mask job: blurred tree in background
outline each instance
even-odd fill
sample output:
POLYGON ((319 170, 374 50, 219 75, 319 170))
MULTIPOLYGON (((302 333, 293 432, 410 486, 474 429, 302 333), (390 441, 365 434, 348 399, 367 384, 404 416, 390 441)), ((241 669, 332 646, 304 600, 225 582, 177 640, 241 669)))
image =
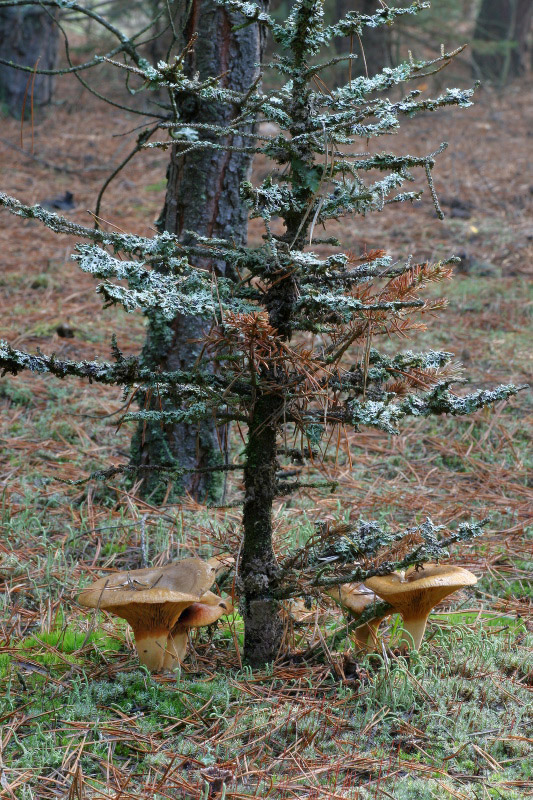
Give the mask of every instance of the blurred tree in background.
POLYGON ((54 79, 52 75, 43 73, 42 70, 53 70, 56 65, 59 38, 56 22, 56 12, 39 6, 0 7, 0 102, 11 115, 20 116, 27 95, 26 111, 29 112, 32 100, 34 105, 41 106, 49 103, 52 97, 54 79), (38 67, 40 71, 32 75, 9 66, 9 61, 29 67, 38 67))
POLYGON ((524 75, 530 66, 531 50, 530 34, 533 17, 533 0, 481 0, 474 32, 473 51, 473 61, 476 74, 482 79, 487 79, 499 86, 504 86, 510 79, 524 75))

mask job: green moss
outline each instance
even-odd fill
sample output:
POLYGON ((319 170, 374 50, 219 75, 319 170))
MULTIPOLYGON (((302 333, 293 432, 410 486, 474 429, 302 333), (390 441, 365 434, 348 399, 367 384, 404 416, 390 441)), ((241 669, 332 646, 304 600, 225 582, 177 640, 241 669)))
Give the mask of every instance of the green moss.
MULTIPOLYGON (((34 712, 49 712, 11 737, 3 756, 4 764, 16 763, 42 771, 58 765, 73 741, 69 723, 86 723, 82 765, 86 780, 101 777, 99 762, 110 757, 107 745, 100 736, 110 722, 114 731, 113 764, 120 768, 127 762, 133 793, 139 776, 151 768, 166 769, 169 753, 177 752, 206 766, 234 759, 236 751, 247 757, 257 751, 256 739, 262 741, 266 761, 277 766, 270 773, 269 796, 276 799, 284 796, 276 787, 295 766, 290 753, 331 768, 318 773, 318 780, 326 792, 336 789, 343 796, 345 775, 334 768, 342 751, 367 759, 369 773, 360 773, 358 797, 374 800, 376 782, 395 800, 453 797, 458 787, 453 775, 461 774, 461 792, 475 798, 476 778, 483 774, 487 797, 519 798, 509 782, 529 779, 531 744, 518 738, 531 722, 527 688, 504 678, 502 670, 515 669, 517 656, 526 670, 529 639, 519 644, 524 633, 509 632, 511 647, 502 648, 499 634, 466 628, 468 615, 450 615, 455 624, 461 618, 467 633, 452 640, 447 630, 439 631, 440 642, 409 658, 367 662, 368 679, 361 692, 340 685, 332 676, 321 678, 320 701, 307 709, 304 702, 287 702, 287 691, 302 692, 302 678, 287 679, 286 669, 272 678, 252 682, 255 700, 241 690, 252 674, 218 670, 214 679, 200 680, 184 672, 173 682, 159 682, 143 670, 115 673, 112 679, 91 680, 86 650, 81 663, 85 671, 74 673, 67 690, 58 694, 54 684, 37 683, 34 673, 26 677, 34 712), (172 726, 162 748, 154 752, 138 738, 139 734, 157 738, 165 726, 172 726), (502 765, 501 771, 487 770, 487 763, 474 744, 502 765), (216 731, 200 749, 196 736, 204 729, 216 731), (425 770, 417 773, 412 767, 415 763, 425 770), (388 778, 388 763, 396 777, 388 778)), ((20 687, 14 677, 3 699, 12 710, 20 687)), ((62 646, 59 630, 34 640, 62 646)), ((256 786, 237 782, 234 789, 243 793, 260 791, 256 786)), ((64 645, 69 648, 78 639, 65 636, 64 645)))
MULTIPOLYGON (((14 405, 27 406, 32 403, 33 395, 29 388, 20 383, 16 383, 5 378, 0 381, 0 397, 7 400, 14 405)), ((11 430, 13 431, 14 427, 12 425, 11 430)))
POLYGON ((492 626, 498 628, 503 627, 516 634, 527 631, 524 620, 516 617, 490 612, 458 612, 441 612, 429 615, 430 621, 441 622, 447 622, 454 626, 471 625, 474 623, 481 629, 490 629, 492 626))

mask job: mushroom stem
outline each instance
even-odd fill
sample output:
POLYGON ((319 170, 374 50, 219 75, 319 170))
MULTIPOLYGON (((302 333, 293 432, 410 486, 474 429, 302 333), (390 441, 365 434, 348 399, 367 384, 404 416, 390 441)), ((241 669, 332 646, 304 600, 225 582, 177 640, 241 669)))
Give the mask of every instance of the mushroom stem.
POLYGON ((424 635, 429 614, 426 614, 425 616, 407 619, 402 617, 404 632, 401 637, 400 646, 405 646, 410 649, 418 650, 422 641, 424 635), (405 633, 410 634, 406 637, 405 633))
POLYGON ((140 663, 147 667, 151 671, 159 671, 162 667, 167 647, 168 635, 168 630, 162 631, 152 631, 138 630, 134 629, 135 644, 140 663))
POLYGON ((171 671, 177 668, 184 659, 186 654, 188 641, 188 631, 185 627, 183 630, 174 630, 172 634, 168 636, 163 663, 163 669, 171 671))
POLYGON ((360 652, 369 652, 373 651, 378 640, 378 636, 377 634, 381 619, 375 619, 356 628, 354 632, 354 642, 360 652))

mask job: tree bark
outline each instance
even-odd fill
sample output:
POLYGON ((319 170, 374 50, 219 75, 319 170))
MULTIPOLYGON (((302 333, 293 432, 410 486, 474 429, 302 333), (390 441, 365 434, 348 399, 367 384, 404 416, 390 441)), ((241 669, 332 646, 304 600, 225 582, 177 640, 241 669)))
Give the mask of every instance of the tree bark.
POLYGON ((276 490, 277 451, 276 447, 277 419, 283 400, 275 396, 264 394, 256 399, 251 417, 245 456, 246 464, 244 472, 245 494, 243 517, 244 536, 241 561, 239 567, 239 589, 242 599, 242 610, 245 630, 244 651, 245 661, 252 666, 260 666, 273 661, 278 654, 281 643, 283 627, 280 615, 280 603, 272 596, 277 584, 278 569, 272 545, 272 508, 276 490))
MULTIPOLYGON (((58 45, 58 30, 54 20, 54 12, 37 6, 21 6, 0 9, 0 57, 17 64, 45 69, 53 69, 56 64, 58 45)), ((53 76, 33 74, 0 63, 0 101, 12 116, 20 116, 27 90, 26 113, 29 114, 32 95, 34 106, 43 106, 51 101, 54 83, 53 76)))
MULTIPOLYGON (((205 150, 180 156, 180 145, 174 145, 167 174, 167 189, 165 202, 158 228, 178 235, 185 244, 194 241, 188 231, 245 244, 247 232, 247 214, 239 195, 239 187, 251 169, 251 157, 245 154, 221 150, 205 150)), ((225 86, 245 93, 256 78, 263 51, 264 35, 257 23, 233 32, 232 27, 242 22, 242 16, 232 14, 211 0, 193 0, 182 12, 181 29, 184 44, 197 34, 197 43, 185 66, 189 75, 199 73, 201 79, 222 74, 225 86)), ((213 423, 206 422, 196 425, 175 424, 162 429, 156 424, 139 428, 132 444, 132 461, 144 465, 180 466, 191 469, 213 466, 222 461, 227 451, 227 429, 217 431, 213 423)), ((204 337, 211 324, 195 317, 178 315, 169 325, 156 321, 150 325, 144 355, 145 363, 153 368, 159 366, 166 370, 191 368, 200 354, 202 345, 196 341, 204 337)), ((202 102, 192 95, 176 96, 181 120, 225 125, 236 110, 222 104, 202 102)), ((199 500, 214 499, 219 496, 222 480, 219 472, 186 474, 181 485, 174 485, 172 494, 175 498, 186 491, 199 500)), ((156 500, 161 500, 163 488, 157 476, 150 472, 151 477, 145 479, 142 491, 156 500)), ((226 274, 225 264, 198 259, 197 264, 220 275, 226 274)), ((237 146, 250 143, 250 138, 238 136, 219 143, 237 146)), ((250 133, 251 129, 243 129, 243 133, 250 133)))
POLYGON ((475 26, 473 48, 473 63, 475 76, 504 86, 509 78, 518 77, 527 71, 528 65, 529 34, 533 17, 533 5, 530 0, 482 0, 475 26))

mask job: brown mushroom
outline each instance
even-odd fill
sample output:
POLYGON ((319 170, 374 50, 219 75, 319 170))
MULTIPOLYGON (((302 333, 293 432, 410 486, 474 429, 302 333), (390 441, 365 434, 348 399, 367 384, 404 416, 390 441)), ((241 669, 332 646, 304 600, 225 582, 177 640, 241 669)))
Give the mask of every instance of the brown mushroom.
POLYGON ((404 574, 392 573, 388 575, 371 577, 364 584, 394 608, 402 616, 405 634, 402 638, 402 645, 409 646, 412 642, 414 649, 418 649, 424 634, 429 613, 445 597, 463 587, 475 584, 477 580, 476 576, 464 568, 452 565, 440 565, 427 563, 421 567, 411 567, 404 574))
POLYGON ((211 565, 215 570, 215 576, 217 579, 219 575, 227 571, 231 570, 235 563, 235 559, 228 553, 213 556, 207 560, 207 563, 211 565))
POLYGON ((187 649, 188 635, 190 628, 206 626, 214 623, 222 616, 232 613, 233 606, 229 598, 223 598, 211 592, 206 592, 200 601, 190 605, 183 611, 173 627, 169 636, 163 664, 163 669, 172 670, 184 659, 187 649))
MULTIPOLYGON (((354 617, 357 618, 372 605, 376 602, 377 598, 375 593, 362 584, 341 584, 336 587, 326 590, 326 594, 331 597, 354 617)), ((377 633, 380 623, 384 616, 380 616, 356 628, 354 634, 355 643, 359 651, 369 651, 373 649, 377 641, 377 633)))
POLYGON ((100 579, 91 586, 83 590, 79 596, 79 603, 84 606, 105 610, 128 621, 133 629, 136 647, 140 662, 153 672, 162 669, 170 631, 182 613, 191 605, 203 600, 214 580, 215 570, 213 566, 197 558, 189 558, 158 568, 148 568, 116 573, 100 579))

